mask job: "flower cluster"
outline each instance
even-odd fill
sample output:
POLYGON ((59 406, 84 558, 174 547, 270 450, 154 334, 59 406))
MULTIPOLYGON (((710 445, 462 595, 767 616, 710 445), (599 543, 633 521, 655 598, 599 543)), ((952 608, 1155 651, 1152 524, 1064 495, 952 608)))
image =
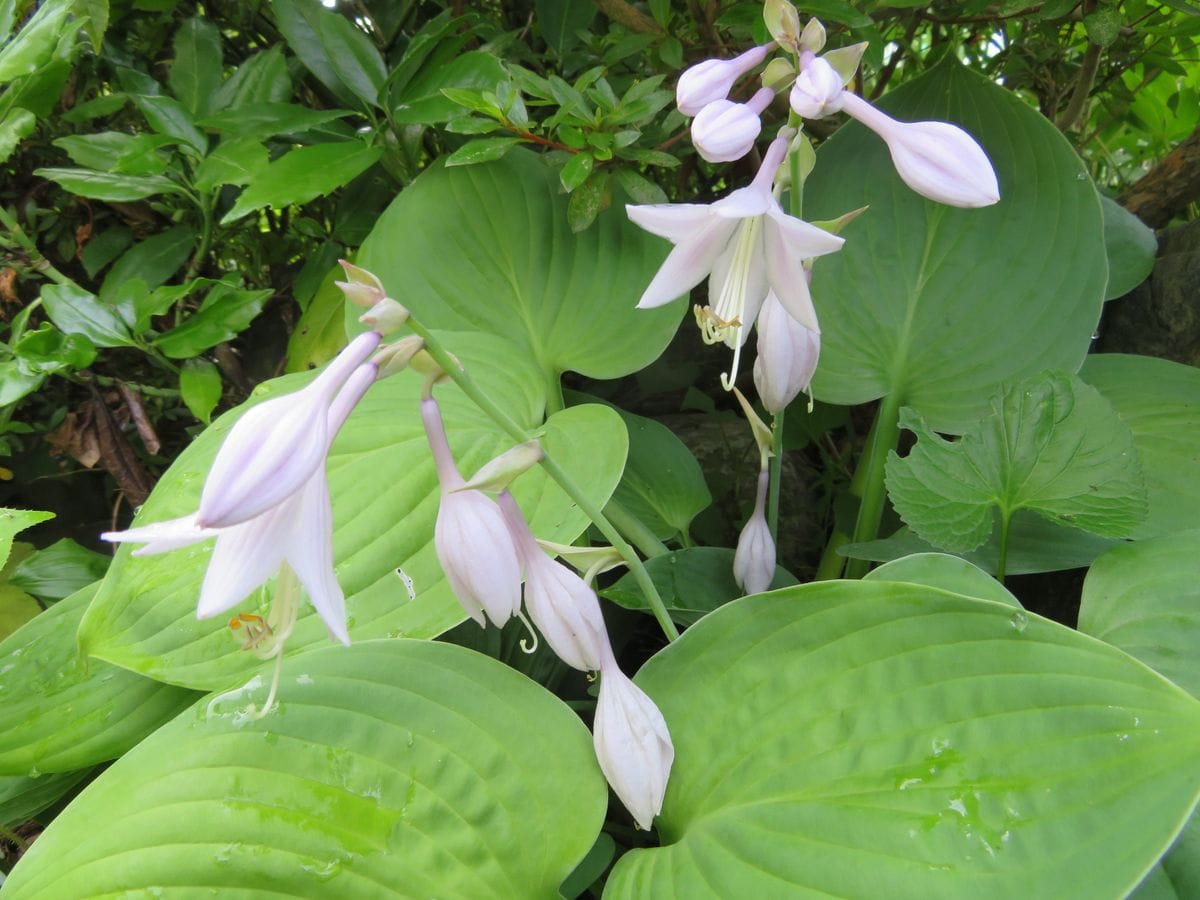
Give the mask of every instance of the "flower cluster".
POLYGON ((489 465, 486 477, 464 480, 453 459, 438 405, 428 388, 420 409, 441 486, 441 499, 435 530, 435 546, 445 574, 465 611, 482 626, 487 618, 499 626, 520 613, 523 581, 525 610, 553 651, 568 665, 583 672, 600 671, 599 697, 594 723, 594 743, 598 762, 610 785, 641 827, 647 829, 661 810, 674 751, 664 718, 651 699, 619 670, 595 592, 575 571, 545 555, 506 484, 536 462, 539 455, 518 449, 489 465), (495 500, 474 484, 483 481, 499 492, 495 500))

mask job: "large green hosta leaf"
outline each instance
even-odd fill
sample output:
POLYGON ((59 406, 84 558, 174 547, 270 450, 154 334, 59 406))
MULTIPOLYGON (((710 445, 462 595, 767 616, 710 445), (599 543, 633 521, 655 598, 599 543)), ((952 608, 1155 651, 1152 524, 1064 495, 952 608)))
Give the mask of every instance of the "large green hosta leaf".
POLYGON ((1133 432, 1134 442, 1144 474, 1149 498, 1149 515, 1133 532, 1133 538, 1151 538, 1200 527, 1200 479, 1197 475, 1197 464, 1200 460, 1200 369, 1171 361, 1136 355, 1114 354, 1089 355, 1079 376, 1096 388, 1109 401, 1133 432))
POLYGON ((999 204, 982 210, 958 210, 926 201, 907 188, 894 173, 885 145, 875 134, 852 122, 821 148, 818 165, 806 185, 805 217, 824 220, 868 204, 871 209, 845 229, 846 246, 814 266, 813 296, 822 326, 822 355, 812 388, 820 400, 851 405, 895 393, 939 431, 960 432, 987 411, 987 399, 997 384, 1049 368, 1078 369, 1101 311, 1106 279, 1102 216, 1097 194, 1082 163, 1054 126, 1014 95, 949 61, 889 94, 881 106, 899 119, 943 119, 962 125, 980 141, 996 167, 1002 198, 999 204))
POLYGON ((436 167, 423 174, 385 211, 361 249, 357 262, 379 275, 390 293, 430 327, 489 332, 508 339, 512 356, 530 357, 550 380, 569 369, 597 378, 614 378, 636 371, 658 357, 677 327, 683 307, 680 301, 656 310, 635 310, 635 304, 668 250, 667 244, 630 224, 621 208, 607 211, 584 233, 571 233, 556 174, 531 153, 515 150, 494 163, 454 168, 436 167))
POLYGON ((124 895, 350 897, 555 898, 558 886, 592 845, 603 819, 608 797, 583 724, 569 709, 535 684, 493 660, 452 645, 411 641, 370 641, 347 648, 331 647, 291 660, 283 667, 280 708, 257 722, 243 714, 248 701, 263 703, 265 686, 196 704, 102 774, 56 819, 14 870, 4 888, 7 898, 68 898, 124 895))
POLYGON ((606 898, 815 896, 912 898, 1117 897, 1134 888, 1183 825, 1200 791, 1200 703, 1126 654, 1084 635, 1009 606, 909 584, 866 581, 811 584, 739 600, 708 615, 644 667, 637 680, 663 709, 677 754, 659 826, 665 846, 632 851, 619 861, 607 883, 606 898))
MULTIPOLYGON (((438 500, 437 482, 418 412, 420 377, 410 371, 376 384, 353 414, 332 448, 328 469, 334 512, 334 547, 337 575, 346 593, 351 635, 356 639, 383 636, 433 637, 466 618, 444 579, 431 541, 438 500), (416 599, 412 602, 395 570, 399 567, 415 582, 416 599)), ((159 679, 203 689, 222 689, 244 680, 261 662, 241 649, 221 620, 197 621, 193 610, 212 546, 207 544, 159 556, 136 558, 121 549, 81 627, 80 639, 90 654, 159 679)), ((596 404, 564 410, 548 419, 542 442, 598 506, 606 502, 621 474, 628 442, 617 413, 596 404)), ((449 334, 442 337, 487 390, 520 423, 530 428, 540 423, 544 405, 543 381, 527 359, 506 356, 502 340, 479 334, 449 334)), ((173 465, 144 506, 138 522, 171 518, 194 511, 209 462, 234 418, 229 415, 208 429, 173 465)), ((452 447, 463 471, 469 473, 512 444, 452 384, 437 388, 452 447)), ((562 542, 573 540, 587 526, 586 516, 537 468, 516 480, 513 491, 539 537, 562 542)), ((329 640, 318 616, 307 608, 287 646, 292 653, 329 640)), ((257 400, 297 388, 307 376, 288 376, 259 387, 257 400)), ((254 609, 253 599, 240 608, 254 609)))
POLYGON ((97 660, 85 659, 74 641, 77 626, 98 585, 92 585, 75 593, 34 618, 0 644, 0 775, 33 775, 68 772, 86 768, 121 755, 195 698, 192 692, 157 682, 97 660))

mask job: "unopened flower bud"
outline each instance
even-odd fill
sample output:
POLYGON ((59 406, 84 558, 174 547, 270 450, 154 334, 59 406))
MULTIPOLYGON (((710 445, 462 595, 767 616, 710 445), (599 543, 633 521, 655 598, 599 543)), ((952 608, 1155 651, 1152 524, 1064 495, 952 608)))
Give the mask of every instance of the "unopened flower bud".
POLYGON ((764 408, 774 414, 780 413, 802 391, 808 391, 818 361, 820 349, 820 335, 793 319, 772 292, 768 294, 757 320, 758 355, 753 367, 754 382, 764 408))
POLYGON ((733 162, 750 152, 761 130, 760 115, 774 97, 774 90, 762 87, 747 103, 737 103, 727 100, 717 100, 704 107, 696 116, 691 127, 692 140, 699 154, 709 162, 733 162))
POLYGON ((799 39, 799 47, 801 51, 807 51, 818 54, 823 48, 826 42, 826 30, 821 22, 815 18, 811 18, 804 27, 799 39))
POLYGON ((365 313, 359 317, 359 322, 382 334, 393 332, 402 327, 407 321, 410 315, 409 311, 398 302, 390 298, 383 297, 365 313))
POLYGON ((341 289, 347 300, 359 306, 369 309, 386 297, 386 293, 380 280, 372 273, 345 260, 338 260, 349 280, 335 282, 336 286, 341 289))
POLYGON ((772 44, 766 44, 749 50, 730 60, 714 59, 705 60, 690 67, 681 74, 677 84, 676 97, 679 111, 687 116, 695 116, 707 105, 717 100, 724 100, 737 80, 764 60, 772 44))
POLYGON ((378 378, 382 379, 408 368, 414 356, 424 350, 424 340, 417 335, 410 335, 383 346, 372 360, 378 366, 378 378))
POLYGON ((535 439, 515 446, 482 466, 460 489, 473 489, 494 492, 504 491, 513 480, 537 464, 544 456, 541 446, 535 439))
POLYGON ((818 57, 810 57, 803 62, 803 67, 792 88, 789 99, 792 109, 800 116, 807 119, 818 119, 839 111, 842 107, 842 97, 844 89, 844 82, 836 70, 825 59, 818 57))
POLYGON ((774 576, 776 565, 776 548, 765 515, 765 504, 770 472, 764 468, 759 475, 754 511, 741 533, 735 553, 733 572, 736 582, 748 594, 760 593, 768 588, 774 576))
POLYGON ((891 118, 860 97, 847 92, 844 107, 846 112, 876 132, 887 144, 897 172, 907 185, 922 196, 951 206, 971 208, 991 205, 999 201, 999 189, 995 173, 983 148, 962 129, 949 123, 934 121, 903 123, 891 118))
POLYGON ((759 451, 764 466, 767 459, 774 455, 772 447, 773 439, 771 428, 760 418, 742 392, 734 386, 733 392, 746 417, 759 451))
POLYGON ((766 0, 763 9, 763 19, 766 26, 773 39, 781 46, 794 52, 799 48, 800 28, 798 11, 789 0, 766 0))

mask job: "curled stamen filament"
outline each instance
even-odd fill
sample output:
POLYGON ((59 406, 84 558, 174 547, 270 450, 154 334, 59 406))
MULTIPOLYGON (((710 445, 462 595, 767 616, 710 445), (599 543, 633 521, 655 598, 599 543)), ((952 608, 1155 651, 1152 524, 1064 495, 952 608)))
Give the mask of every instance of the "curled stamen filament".
POLYGON ((535 629, 522 610, 518 610, 515 614, 527 630, 532 641, 531 645, 524 637, 520 640, 519 644, 522 651, 528 655, 534 653, 537 649, 539 645, 539 639, 535 629))

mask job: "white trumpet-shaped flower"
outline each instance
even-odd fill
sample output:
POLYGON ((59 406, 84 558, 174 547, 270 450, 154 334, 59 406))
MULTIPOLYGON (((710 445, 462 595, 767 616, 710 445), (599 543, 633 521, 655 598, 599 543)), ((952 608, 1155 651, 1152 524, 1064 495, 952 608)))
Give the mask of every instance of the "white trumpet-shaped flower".
POLYGON ((676 90, 677 106, 680 112, 687 116, 694 116, 712 102, 725 99, 736 81, 764 60, 772 44, 765 44, 746 51, 733 59, 708 59, 695 64, 680 74, 676 90))
POLYGON ((842 107, 844 91, 844 82, 841 76, 827 60, 807 53, 803 57, 806 61, 802 70, 795 80, 789 98, 793 110, 803 118, 821 118, 839 111, 842 107))
POLYGON ((485 616, 498 626, 503 626, 521 607, 521 571, 515 547, 499 505, 482 491, 464 488, 465 481, 454 462, 438 405, 431 397, 421 400, 421 414, 440 482, 441 494, 434 535, 436 553, 453 591, 467 613, 481 626, 485 626, 485 616))
POLYGON ((611 652, 602 661, 599 693, 594 722, 594 748, 602 771, 618 797, 630 812, 639 828, 649 830, 655 816, 661 812, 667 784, 674 757, 674 748, 663 716, 651 698, 619 670, 611 652))
POLYGON ((786 130, 772 142, 753 183, 712 204, 663 204, 626 206, 628 215, 639 226, 676 244, 639 300, 640 309, 660 306, 687 292, 708 276, 710 305, 696 311, 706 342, 723 341, 736 350, 731 378, 735 374, 741 347, 768 291, 773 291, 791 316, 814 331, 819 330, 802 261, 837 251, 844 243, 842 238, 786 214, 773 193, 774 178, 786 155, 790 135, 786 130))
POLYGON ((727 100, 717 100, 704 107, 696 116, 691 127, 691 136, 698 153, 709 162, 732 162, 746 155, 752 148, 761 130, 760 116, 775 96, 775 92, 770 88, 763 87, 747 103, 738 103, 727 100))
POLYGON ((793 319, 774 295, 770 292, 763 305, 756 322, 758 354, 753 365, 753 376, 756 388, 765 409, 773 414, 781 411, 803 391, 808 391, 818 362, 820 350, 820 334, 793 319))
POLYGON ((776 562, 776 548, 765 515, 765 505, 769 481, 769 471, 764 468, 760 473, 757 487, 755 508, 740 536, 735 553, 733 570, 736 582, 748 594, 760 593, 768 588, 775 574, 776 562))
MULTIPOLYGON (((368 363, 356 366, 327 407, 316 410, 321 420, 314 427, 323 442, 317 465, 301 483, 273 505, 249 519, 221 527, 203 525, 200 512, 189 516, 101 535, 105 541, 143 543, 132 555, 143 556, 169 552, 215 536, 216 540, 197 603, 197 617, 208 618, 232 608, 273 575, 284 562, 291 567, 333 637, 349 645, 344 596, 333 569, 332 511, 323 461, 329 445, 351 411, 377 377, 376 365, 368 363)), ((312 383, 307 389, 277 399, 282 402, 292 398, 303 409, 310 408, 312 383)), ((279 417, 290 424, 287 413, 279 417)), ((270 472, 263 478, 270 483, 270 472)))

